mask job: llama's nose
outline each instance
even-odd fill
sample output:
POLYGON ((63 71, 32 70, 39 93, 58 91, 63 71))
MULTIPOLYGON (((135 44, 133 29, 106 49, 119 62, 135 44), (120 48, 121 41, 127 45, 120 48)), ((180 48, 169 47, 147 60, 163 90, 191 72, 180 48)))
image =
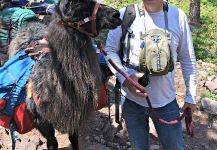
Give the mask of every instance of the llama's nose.
POLYGON ((112 18, 120 18, 120 14, 119 11, 115 11, 111 14, 112 18))

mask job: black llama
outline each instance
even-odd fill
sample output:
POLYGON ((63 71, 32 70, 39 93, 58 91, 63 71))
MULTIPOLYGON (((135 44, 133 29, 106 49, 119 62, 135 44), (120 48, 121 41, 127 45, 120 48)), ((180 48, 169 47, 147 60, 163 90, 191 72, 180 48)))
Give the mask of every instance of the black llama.
POLYGON ((23 49, 33 40, 37 40, 46 37, 50 51, 47 53, 43 54, 33 67, 31 78, 33 86, 33 92, 37 94, 40 103, 38 106, 31 100, 27 99, 28 106, 30 106, 36 117, 36 127, 47 140, 47 145, 48 149, 58 149, 58 144, 54 134, 54 129, 56 129, 63 133, 68 133, 71 144, 73 149, 78 149, 78 137, 76 133, 78 132, 81 125, 95 109, 97 105, 98 99, 101 74, 94 48, 92 46, 91 37, 96 36, 101 29, 112 29, 120 25, 119 12, 112 8, 91 0, 61 0, 52 17, 52 20, 48 27, 40 23, 30 23, 28 27, 20 30, 12 42, 10 47, 9 54, 12 56, 19 49, 23 49))

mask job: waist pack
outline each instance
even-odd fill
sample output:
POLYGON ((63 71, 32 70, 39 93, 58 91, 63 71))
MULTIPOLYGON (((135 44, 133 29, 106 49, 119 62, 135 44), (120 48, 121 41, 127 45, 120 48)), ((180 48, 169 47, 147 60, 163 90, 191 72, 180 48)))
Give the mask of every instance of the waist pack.
POLYGON ((142 41, 141 43, 140 62, 140 69, 143 71, 147 69, 151 75, 164 75, 170 72, 174 69, 174 66, 172 58, 171 50, 170 48, 171 34, 166 32, 165 30, 159 29, 154 29, 147 31, 145 35, 140 37, 142 41))
POLYGON ((19 57, 25 54, 25 51, 19 51, 15 56, 10 59, 1 67, 0 68, 0 125, 8 129, 19 132, 21 134, 28 132, 34 128, 34 123, 33 121, 34 117, 33 115, 27 108, 25 101, 27 93, 26 90, 26 84, 29 78, 32 68, 33 64, 36 62, 29 57, 25 57, 27 58, 20 60, 19 57))

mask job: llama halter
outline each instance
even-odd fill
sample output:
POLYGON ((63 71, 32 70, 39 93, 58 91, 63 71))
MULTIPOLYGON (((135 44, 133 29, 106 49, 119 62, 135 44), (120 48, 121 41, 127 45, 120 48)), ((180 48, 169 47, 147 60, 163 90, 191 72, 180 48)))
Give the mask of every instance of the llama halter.
POLYGON ((79 31, 80 32, 81 32, 88 36, 95 37, 99 34, 98 33, 96 29, 96 15, 100 6, 100 4, 98 3, 96 3, 93 11, 91 16, 84 19, 82 19, 76 22, 73 22, 62 20, 62 24, 66 26, 71 27, 79 31), (87 23, 90 22, 91 22, 91 25, 92 33, 87 32, 84 28, 83 30, 82 24, 83 25, 87 23))

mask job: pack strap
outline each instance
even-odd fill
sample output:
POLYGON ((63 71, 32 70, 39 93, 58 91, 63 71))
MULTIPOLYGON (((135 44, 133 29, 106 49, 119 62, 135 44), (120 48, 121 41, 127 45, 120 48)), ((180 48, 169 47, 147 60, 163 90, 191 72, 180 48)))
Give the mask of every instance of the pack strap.
POLYGON ((164 1, 163 2, 163 9, 165 22, 165 29, 168 30, 168 14, 167 16, 168 10, 168 2, 164 1))
POLYGON ((31 57, 37 59, 35 60, 39 60, 41 55, 49 52, 50 50, 48 42, 45 36, 42 40, 33 41, 27 46, 28 47, 24 49, 26 53, 27 54, 25 54, 21 56, 19 56, 19 58, 20 60, 25 58, 27 57, 31 57))
POLYGON ((127 58, 125 63, 127 67, 130 63, 129 55, 130 53, 130 40, 132 36, 133 32, 129 27, 127 30, 128 31, 127 42, 126 54, 126 58, 127 58))
POLYGON ((168 37, 169 37, 169 33, 168 20, 168 9, 169 11, 168 2, 167 1, 163 1, 163 10, 164 14, 165 26, 165 32, 167 36, 168 37))
POLYGON ((123 64, 123 59, 124 53, 123 55, 124 50, 126 50, 128 54, 127 54, 128 56, 127 63, 129 62, 129 58, 130 44, 130 39, 132 36, 133 32, 130 28, 131 25, 134 20, 135 20, 136 16, 135 8, 134 4, 132 4, 127 6, 123 17, 121 26, 122 30, 122 36, 120 40, 120 53, 119 53, 121 61, 123 64), (125 40, 126 35, 128 32, 127 41, 127 46, 124 45, 126 45, 125 40))

